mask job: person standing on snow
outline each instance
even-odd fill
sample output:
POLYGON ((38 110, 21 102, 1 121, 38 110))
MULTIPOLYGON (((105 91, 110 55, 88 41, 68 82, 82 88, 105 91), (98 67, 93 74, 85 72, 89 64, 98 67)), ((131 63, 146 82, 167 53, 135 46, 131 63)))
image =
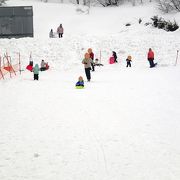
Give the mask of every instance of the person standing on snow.
POLYGON ((53 29, 51 29, 49 33, 49 38, 54 38, 54 36, 53 29))
POLYGON ((127 67, 129 66, 130 68, 131 66, 132 57, 129 55, 126 60, 127 64, 126 68, 127 67))
POLYGON ((94 54, 91 48, 90 49, 89 47, 88 52, 92 61, 91 63, 92 71, 95 71, 95 68, 93 60, 94 62, 94 54))
POLYGON ((154 53, 150 47, 149 50, 147 57, 148 60, 150 65, 150 68, 154 67, 156 64, 154 64, 154 53))
POLYGON ((92 80, 91 79, 91 72, 90 74, 92 59, 90 58, 90 54, 89 53, 85 53, 84 58, 82 62, 83 65, 84 63, 85 73, 88 81, 92 80))
POLYGON ((114 58, 114 63, 115 63, 119 62, 117 60, 117 55, 115 51, 112 51, 113 54, 112 55, 114 58))
POLYGON ((57 32, 59 36, 59 38, 62 38, 63 37, 64 29, 62 26, 62 24, 59 24, 61 25, 57 28, 57 32))
POLYGON ((34 80, 39 80, 39 69, 40 71, 39 66, 40 65, 36 64, 32 71, 33 71, 34 75, 34 80))

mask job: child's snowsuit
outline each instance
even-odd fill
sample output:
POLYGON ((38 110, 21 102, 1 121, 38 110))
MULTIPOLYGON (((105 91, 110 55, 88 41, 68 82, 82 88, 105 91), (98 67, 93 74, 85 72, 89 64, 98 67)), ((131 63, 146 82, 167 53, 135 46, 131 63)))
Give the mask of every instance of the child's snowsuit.
POLYGON ((83 76, 80 76, 77 83, 76 84, 76 88, 83 88, 84 86, 84 81, 82 77, 83 76))
POLYGON ((37 63, 33 69, 34 76, 34 80, 39 80, 39 69, 40 71, 39 66, 37 63))
POLYGON ((127 64, 126 68, 127 67, 129 67, 127 66, 131 67, 131 63, 132 59, 131 61, 132 57, 130 56, 128 56, 126 60, 127 64))

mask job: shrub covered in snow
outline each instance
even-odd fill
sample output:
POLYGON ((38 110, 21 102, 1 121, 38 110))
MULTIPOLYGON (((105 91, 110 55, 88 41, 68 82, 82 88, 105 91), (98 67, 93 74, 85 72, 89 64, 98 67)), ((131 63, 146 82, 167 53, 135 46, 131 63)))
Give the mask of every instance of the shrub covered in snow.
POLYGON ((167 31, 174 31, 178 29, 179 27, 177 23, 176 22, 176 21, 173 22, 164 20, 162 17, 154 16, 150 19, 154 22, 153 23, 152 25, 155 27, 160 28, 158 29, 163 29, 167 31))

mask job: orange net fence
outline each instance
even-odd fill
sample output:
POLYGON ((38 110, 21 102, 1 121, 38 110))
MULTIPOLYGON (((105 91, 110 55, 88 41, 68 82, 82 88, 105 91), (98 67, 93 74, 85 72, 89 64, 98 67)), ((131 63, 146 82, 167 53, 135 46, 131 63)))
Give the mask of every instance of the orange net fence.
POLYGON ((11 76, 12 74, 16 75, 16 72, 20 71, 20 60, 19 58, 19 63, 13 65, 10 63, 11 59, 10 56, 5 56, 3 59, 3 67, 2 65, 1 56, 0 59, 0 79, 2 79, 3 77, 3 80, 5 75, 9 73, 10 75, 11 78, 13 76, 11 76), (4 63, 5 60, 7 63, 4 63))

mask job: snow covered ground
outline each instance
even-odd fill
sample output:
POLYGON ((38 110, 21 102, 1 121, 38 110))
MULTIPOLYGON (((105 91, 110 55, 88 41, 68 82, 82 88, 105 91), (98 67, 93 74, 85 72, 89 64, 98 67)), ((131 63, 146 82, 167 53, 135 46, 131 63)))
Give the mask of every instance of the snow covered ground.
MULTIPOLYGON (((17 52, 21 53, 22 66, 23 70, 29 62, 29 55, 32 51, 33 63, 40 63, 41 59, 48 61, 51 67, 49 71, 41 72, 39 81, 33 81, 32 73, 25 71, 11 79, 6 76, 4 80, 0 80, 0 180, 50 180, 54 179, 71 180, 135 180, 180 180, 180 125, 179 121, 180 117, 180 64, 174 66, 177 51, 180 47, 180 30, 171 33, 138 23, 138 18, 142 16, 145 22, 158 13, 161 14, 150 4, 134 7, 127 5, 117 8, 105 8, 95 7, 91 9, 89 15, 77 14, 75 5, 49 4, 31 1, 10 0, 7 5, 33 5, 34 13, 34 24, 35 38, 9 39, 0 39, 0 49, 1 55, 7 51, 12 57, 13 63, 17 61, 17 52), (86 81, 83 66, 81 62, 84 54, 89 46, 93 49, 96 57, 100 57, 101 50, 103 67, 96 67, 96 71, 92 73, 92 83, 85 82, 85 88, 79 91, 73 87, 81 74, 86 81), (63 23, 65 30, 64 39, 48 39, 48 33, 51 28, 56 29, 59 23, 63 23), (149 46, 153 48, 158 67, 150 70, 146 57, 149 46), (108 60, 112 50, 117 51, 119 64, 108 65, 108 60), (132 68, 125 68, 125 58, 130 54, 133 58, 132 68), (123 26, 126 22, 131 22, 133 26, 127 27, 123 26)), ((178 13, 169 15, 161 15, 172 20, 175 16, 180 25, 180 16, 178 13)))

